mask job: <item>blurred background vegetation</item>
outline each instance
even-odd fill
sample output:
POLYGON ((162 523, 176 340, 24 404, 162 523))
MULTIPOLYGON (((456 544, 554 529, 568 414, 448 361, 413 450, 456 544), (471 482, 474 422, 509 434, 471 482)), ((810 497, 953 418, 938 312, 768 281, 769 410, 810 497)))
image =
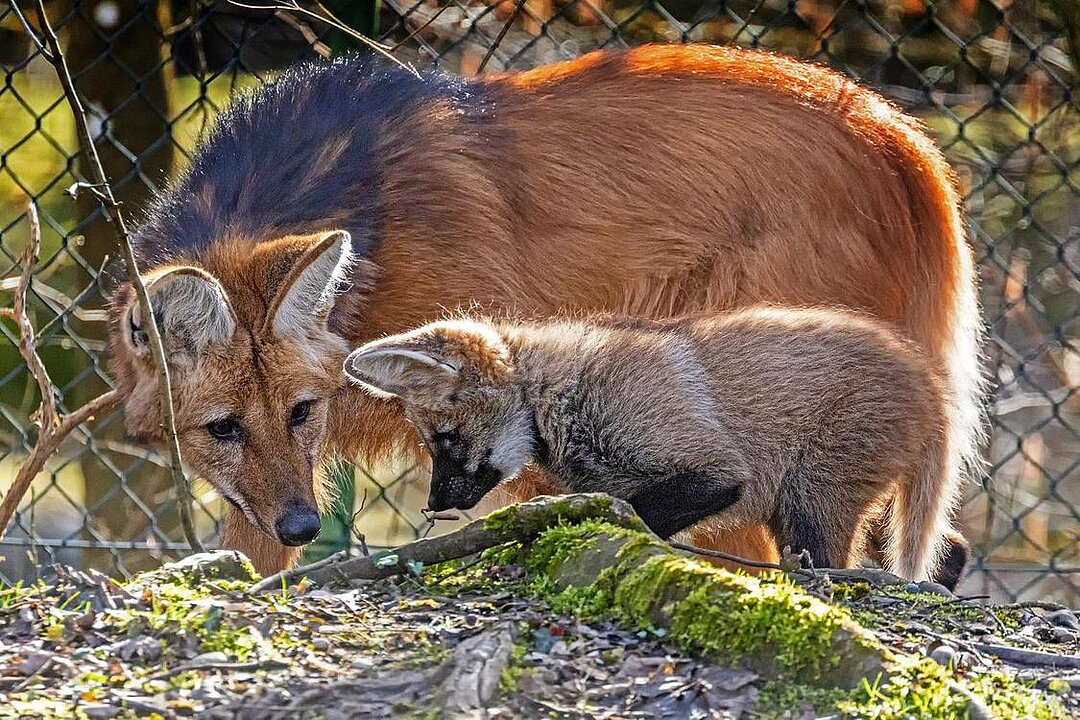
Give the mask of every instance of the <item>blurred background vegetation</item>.
MULTIPOLYGON (((986 476, 972 486, 959 517, 979 556, 962 590, 1002 598, 1056 597, 1075 606, 1080 585, 1080 431, 1076 394, 1080 371, 1074 340, 1080 332, 1080 109, 1075 98, 1080 1, 894 0, 524 0, 516 15, 514 0, 342 0, 300 7, 337 17, 417 68, 473 75, 491 51, 487 71, 528 68, 602 47, 653 42, 713 42, 768 49, 830 65, 870 85, 924 121, 953 163, 964 193, 982 278, 983 305, 990 336, 985 360, 996 390, 989 404, 994 426, 986 476), (491 46, 507 21, 510 27, 493 51, 491 46)), ((92 116, 92 130, 119 196, 133 215, 184 163, 227 99, 300 59, 368 51, 363 44, 295 9, 251 9, 223 0, 52 0, 48 6, 92 116)), ((103 303, 115 275, 113 238, 90 199, 74 201, 63 192, 81 175, 72 120, 50 67, 35 53, 8 4, 0 6, 0 254, 6 291, 11 289, 26 236, 24 209, 27 196, 40 203, 46 245, 34 288, 33 310, 43 356, 69 409, 105 390, 103 303)), ((37 482, 0 546, 0 581, 32 577, 53 560, 129 574, 181 549, 175 507, 158 456, 123 439, 117 415, 73 436, 37 482)), ((336 473, 343 492, 314 556, 345 545, 354 526, 372 546, 403 542, 424 530, 418 510, 427 494, 422 471, 403 467, 360 469, 344 466, 336 473)), ((4 322, 0 339, 0 494, 32 443, 37 392, 16 351, 14 325, 4 322)), ((198 523, 208 538, 214 535, 219 499, 205 486, 198 488, 198 523)))

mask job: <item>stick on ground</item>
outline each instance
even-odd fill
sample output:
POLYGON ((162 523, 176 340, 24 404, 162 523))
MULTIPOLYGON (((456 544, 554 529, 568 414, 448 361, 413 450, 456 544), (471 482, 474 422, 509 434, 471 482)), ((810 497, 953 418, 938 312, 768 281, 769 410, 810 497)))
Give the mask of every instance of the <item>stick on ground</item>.
POLYGON ((628 503, 599 494, 579 494, 559 497, 541 496, 530 501, 505 508, 442 536, 421 539, 393 550, 366 557, 346 559, 331 559, 271 575, 251 587, 250 591, 254 594, 277 591, 304 578, 318 584, 334 580, 376 580, 407 572, 410 565, 417 562, 430 565, 461 558, 510 542, 526 540, 561 522, 579 522, 585 519, 598 519, 637 530, 648 531, 628 503))

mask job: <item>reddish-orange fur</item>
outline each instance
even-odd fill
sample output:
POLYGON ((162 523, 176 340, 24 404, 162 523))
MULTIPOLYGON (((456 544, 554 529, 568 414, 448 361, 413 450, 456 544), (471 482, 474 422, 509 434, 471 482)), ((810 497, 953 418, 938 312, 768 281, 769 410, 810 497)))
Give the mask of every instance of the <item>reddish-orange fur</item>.
MULTIPOLYGON (((958 479, 978 440, 978 318, 971 253, 963 232, 951 173, 940 153, 910 118, 839 74, 779 56, 707 46, 663 46, 597 54, 524 73, 492 76, 481 81, 491 88, 500 143, 486 145, 459 131, 451 110, 435 101, 406 129, 390 130, 379 153, 386 161, 378 246, 334 308, 329 325, 351 345, 422 324, 455 307, 476 304, 489 312, 547 316, 569 308, 656 317, 763 302, 845 306, 863 310, 893 324, 919 343, 944 370, 954 395, 950 467, 958 479)), ((291 263, 314 239, 237 238, 187 260, 220 280, 243 328, 258 328, 291 263)), ((375 401, 355 389, 342 389, 333 396, 326 425, 326 449, 371 462, 401 449, 420 450, 395 403, 375 401)), ((227 543, 255 554, 260 571, 274 570, 295 560, 295 550, 279 547, 240 517, 229 517, 227 543)), ((774 561, 776 552, 760 528, 695 538, 732 553, 774 561)), ((268 387, 306 373, 304 354, 286 352, 276 365, 264 364, 268 387)), ((120 348, 113 366, 125 391, 134 389, 129 362, 120 348)), ((128 401, 128 411, 146 420, 156 412, 146 394, 128 401)), ((214 385, 227 387, 250 373, 239 359, 214 385)), ((517 483, 520 498, 542 489, 542 478, 517 483)), ((332 349, 326 367, 343 359, 332 349)))

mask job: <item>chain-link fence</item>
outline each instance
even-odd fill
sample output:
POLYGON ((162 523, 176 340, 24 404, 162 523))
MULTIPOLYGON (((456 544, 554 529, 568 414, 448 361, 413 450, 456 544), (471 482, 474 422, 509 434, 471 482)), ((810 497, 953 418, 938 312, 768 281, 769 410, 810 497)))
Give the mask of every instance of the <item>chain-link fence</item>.
MULTIPOLYGON (((1075 605, 1080 584, 1080 480, 1080 407, 1075 397, 1080 365, 1072 340, 1080 331, 1080 109, 1072 92, 1078 80, 1069 42, 1069 3, 895 0, 366 0, 313 7, 378 40, 404 62, 460 73, 523 68, 572 57, 595 48, 641 43, 705 41, 766 48, 831 65, 868 84, 924 120, 960 175, 981 272, 984 312, 991 335, 986 360, 996 384, 991 406, 994 428, 987 477, 971 488, 959 520, 977 555, 963 591, 999 597, 1055 597, 1075 605)), ((130 214, 185 162, 196 142, 228 97, 301 58, 326 56, 363 46, 301 10, 243 8, 225 0, 53 0, 47 5, 92 116, 92 127, 109 174, 130 214)), ((72 200, 63 191, 82 176, 70 112, 50 68, 24 36, 9 5, 0 9, 0 258, 6 279, 18 275, 20 250, 26 241, 24 202, 30 196, 41 206, 46 248, 30 298, 41 352, 69 410, 108 387, 104 366, 103 298, 111 284, 107 257, 115 248, 93 199, 72 200)), ((0 542, 0 580, 31 577, 52 560, 130 573, 182 548, 170 484, 155 455, 125 440, 117 413, 73 434, 27 495, 13 525, 0 542)), ((416 536, 426 490, 418 473, 388 466, 377 472, 338 472, 342 493, 319 552, 349 543, 352 520, 365 531, 369 545, 393 544, 416 536)), ((0 488, 6 488, 32 443, 36 389, 16 351, 14 326, 3 324, 0 356, 0 488)), ((197 526, 212 540, 219 500, 207 487, 197 497, 197 526)))

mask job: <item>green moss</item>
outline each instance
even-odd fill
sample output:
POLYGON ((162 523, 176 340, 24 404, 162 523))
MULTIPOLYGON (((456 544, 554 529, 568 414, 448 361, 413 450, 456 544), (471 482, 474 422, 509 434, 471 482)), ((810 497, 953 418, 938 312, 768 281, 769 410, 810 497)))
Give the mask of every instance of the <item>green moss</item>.
POLYGON ((530 573, 554 575, 566 560, 596 547, 596 538, 599 532, 615 531, 628 532, 604 522, 589 519, 578 524, 552 528, 539 535, 531 545, 524 560, 525 567, 530 573))
POLYGON ((500 672, 500 688, 503 693, 510 694, 517 690, 519 681, 524 669, 522 665, 524 658, 528 651, 526 646, 516 642, 513 646, 509 660, 506 667, 500 672))
POLYGON ((995 718, 1029 718, 1033 720, 1060 720, 1065 717, 1064 710, 1056 700, 1042 695, 1000 673, 986 673, 962 680, 955 679, 951 671, 926 658, 900 657, 890 668, 889 678, 873 683, 865 683, 836 705, 846 718, 874 720, 905 720, 909 718, 932 720, 967 720, 972 714, 972 703, 983 703, 995 718))
POLYGON ((537 535, 550 528, 569 522, 579 521, 588 517, 609 514, 611 509, 611 498, 604 496, 593 496, 586 499, 576 495, 552 502, 543 513, 523 513, 519 511, 520 505, 512 505, 493 512, 484 518, 484 529, 490 531, 521 538, 537 535))
MULTIPOLYGON (((752 665, 779 679, 765 685, 756 713, 762 718, 780 718, 803 705, 853 718, 955 720, 968 717, 971 702, 983 702, 995 717, 1029 717, 1039 720, 1064 718, 1060 705, 998 673, 957 680, 953 672, 923 657, 897 656, 852 620, 850 612, 812 597, 780 573, 754 577, 733 573, 680 556, 650 536, 593 519, 576 525, 553 528, 541 533, 527 551, 524 561, 531 574, 529 589, 547 599, 556 610, 591 619, 614 618, 639 629, 666 628, 668 639, 684 650, 703 652, 723 659, 752 665), (590 585, 568 587, 558 579, 566 562, 578 562, 602 542, 622 540, 615 564, 600 570, 590 585), (849 690, 834 688, 827 680, 842 658, 879 658, 884 673, 849 690)), ((904 594, 905 607, 944 613, 968 613, 982 610, 927 594, 912 595, 900 589, 889 589, 888 595, 904 594)), ((839 585, 841 599, 851 602, 884 592, 865 583, 839 585)))
POLYGON ((848 698, 849 693, 844 690, 814 687, 809 685, 784 681, 770 680, 763 684, 760 690, 757 702, 754 708, 753 716, 762 720, 785 720, 803 716, 802 710, 809 708, 815 711, 816 715, 829 714, 836 709, 837 705, 848 698))
POLYGON ((493 512, 483 519, 485 530, 502 536, 509 540, 525 541, 555 527, 571 524, 577 524, 591 519, 604 521, 638 531, 648 532, 644 523, 625 506, 616 509, 612 497, 602 494, 566 495, 552 500, 544 500, 548 504, 539 511, 534 507, 524 510, 528 504, 512 505, 493 512))
POLYGON ((619 584, 615 599, 621 615, 639 626, 651 624, 657 604, 671 604, 669 635, 682 648, 702 650, 730 659, 764 651, 775 657, 779 669, 797 674, 818 675, 839 660, 834 638, 841 628, 853 630, 856 641, 876 649, 876 640, 860 633, 846 612, 807 595, 787 579, 772 578, 768 581, 732 573, 676 556, 657 556, 648 560, 619 584))

